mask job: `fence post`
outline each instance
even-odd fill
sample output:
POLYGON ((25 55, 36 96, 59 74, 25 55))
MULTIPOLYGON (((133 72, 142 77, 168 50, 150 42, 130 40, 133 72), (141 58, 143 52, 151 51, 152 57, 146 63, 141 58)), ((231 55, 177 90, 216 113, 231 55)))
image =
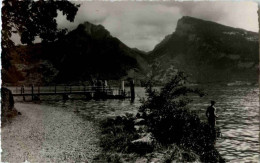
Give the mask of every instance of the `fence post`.
POLYGON ((31 89, 32 97, 32 102, 34 99, 34 85, 32 83, 31 89))
MULTIPOLYGON (((22 85, 21 88, 21 94, 25 94, 24 93, 24 88, 25 90, 24 85, 22 85)), ((25 96, 23 95, 23 101, 25 101, 25 96)))

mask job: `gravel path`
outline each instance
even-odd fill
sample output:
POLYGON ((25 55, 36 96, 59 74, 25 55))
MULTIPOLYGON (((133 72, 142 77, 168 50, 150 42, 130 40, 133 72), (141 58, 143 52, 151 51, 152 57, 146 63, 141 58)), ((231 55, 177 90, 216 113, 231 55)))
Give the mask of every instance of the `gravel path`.
POLYGON ((69 110, 65 110, 64 108, 59 108, 35 104, 16 103, 15 108, 23 114, 13 119, 11 124, 8 124, 2 128, 2 151, 3 149, 2 157, 2 161, 7 162, 21 162, 26 160, 30 162, 92 162, 93 157, 100 152, 100 148, 98 146, 98 141, 97 132, 93 123, 85 120, 78 115, 78 113, 73 112, 73 109, 69 110))

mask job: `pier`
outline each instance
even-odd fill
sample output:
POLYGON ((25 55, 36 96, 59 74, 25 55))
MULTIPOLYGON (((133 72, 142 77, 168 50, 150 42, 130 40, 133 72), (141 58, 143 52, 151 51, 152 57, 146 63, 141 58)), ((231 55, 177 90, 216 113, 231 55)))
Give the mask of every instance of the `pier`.
POLYGON ((126 91, 124 85, 124 81, 121 81, 121 86, 117 88, 115 87, 111 87, 106 85, 102 86, 91 86, 79 85, 75 86, 71 85, 63 85, 41 86, 37 86, 33 85, 27 86, 20 86, 6 87, 11 90, 14 97, 21 97, 25 100, 26 97, 31 97, 31 100, 39 100, 41 95, 42 96, 48 96, 61 95, 64 100, 68 100, 70 95, 85 95, 86 99, 124 99, 129 98, 133 101, 135 97, 134 86, 134 81, 130 81, 130 91, 126 91))

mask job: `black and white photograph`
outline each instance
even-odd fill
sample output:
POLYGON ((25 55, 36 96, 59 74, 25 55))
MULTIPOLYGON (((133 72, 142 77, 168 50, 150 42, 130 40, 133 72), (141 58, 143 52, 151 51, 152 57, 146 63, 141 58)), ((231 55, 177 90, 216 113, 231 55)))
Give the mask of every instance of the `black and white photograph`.
POLYGON ((250 1, 113 1, 25 0, 2 0, 1 13, 1 131, 1 162, 16 163, 22 162, 29 163, 172 163, 180 162, 227 163, 259 162, 259 62, 259 3, 250 1))

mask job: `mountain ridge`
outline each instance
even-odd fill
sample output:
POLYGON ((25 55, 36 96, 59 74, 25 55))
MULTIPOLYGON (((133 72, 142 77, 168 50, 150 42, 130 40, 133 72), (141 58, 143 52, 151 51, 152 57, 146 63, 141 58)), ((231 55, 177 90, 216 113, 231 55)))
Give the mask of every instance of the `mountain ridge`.
POLYGON ((161 76, 169 68, 186 72, 194 82, 227 82, 231 80, 245 80, 244 77, 254 81, 258 80, 257 79, 258 49, 258 33, 248 31, 241 29, 230 27, 213 22, 190 17, 183 17, 178 20, 175 32, 167 36, 159 44, 158 43, 150 54, 150 62, 160 62, 162 67, 157 73, 158 79, 163 80, 167 80, 161 76), (245 74, 249 73, 249 75, 245 74))
POLYGON ((81 24, 75 29, 71 31, 65 36, 58 40, 52 43, 44 44, 41 43, 27 46, 18 46, 12 50, 11 57, 13 66, 9 72, 5 70, 3 74, 3 79, 5 83, 13 83, 18 82, 23 79, 25 83, 50 83, 48 82, 59 83, 64 82, 69 83, 77 81, 87 81, 97 79, 118 80, 140 75, 146 69, 146 55, 140 51, 132 49, 127 46, 118 39, 110 35, 110 33, 101 25, 96 25, 86 22, 81 24), (10 73, 15 71, 18 75, 20 71, 20 79, 13 79, 10 73), (37 81, 36 77, 43 80, 37 81), (48 72, 51 67, 52 72, 48 72), (32 62, 30 66, 29 62, 32 62))
POLYGON ((3 83, 13 83, 21 81, 35 83, 54 83, 84 81, 96 79, 119 80, 125 80, 129 78, 133 78, 139 81, 144 80, 151 71, 155 72, 156 77, 161 84, 169 78, 169 74, 178 71, 183 71, 190 76, 191 81, 196 83, 219 82, 226 82, 240 80, 250 80, 255 81, 257 77, 258 57, 258 33, 247 31, 243 29, 230 27, 213 22, 191 17, 185 16, 178 20, 178 21, 175 31, 172 34, 168 35, 149 52, 144 52, 136 48, 131 48, 112 35, 101 25, 97 25, 87 22, 82 23, 75 29, 71 31, 65 36, 53 43, 45 44, 39 44, 24 46, 19 46, 13 50, 11 55, 13 67, 9 70, 3 70, 3 83), (18 77, 12 80, 11 73, 16 73, 18 77), (155 64, 160 66, 156 70, 151 70, 155 64))

